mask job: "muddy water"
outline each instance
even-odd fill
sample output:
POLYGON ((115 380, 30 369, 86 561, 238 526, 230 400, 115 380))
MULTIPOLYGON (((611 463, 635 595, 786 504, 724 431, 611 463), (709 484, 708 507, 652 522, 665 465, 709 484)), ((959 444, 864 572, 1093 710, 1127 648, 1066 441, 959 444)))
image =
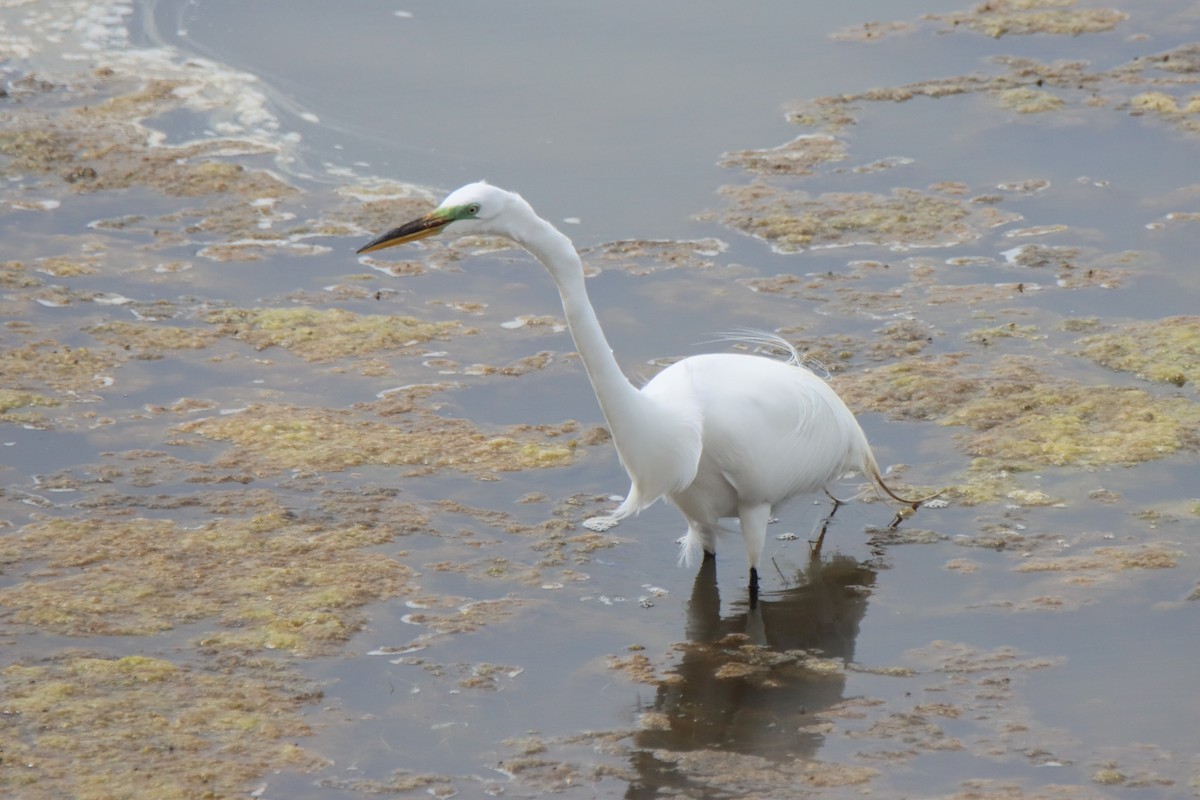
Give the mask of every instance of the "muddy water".
POLYGON ((182 2, 102 5, 47 2, 3 6, 4 97, 0 387, 0 635, 4 642, 0 784, 13 797, 601 796, 606 797, 1190 797, 1199 791, 1197 582, 1200 304, 1197 270, 1200 15, 1188 4, 843 4, 829 7, 609 4, 604 7, 182 2), (627 373, 645 379, 670 358, 720 347, 712 333, 749 326, 780 331, 826 366, 899 485, 945 493, 892 532, 883 502, 794 502, 770 528, 763 603, 750 610, 736 537, 699 574, 674 567, 680 517, 662 504, 602 535, 580 526, 626 488, 545 274, 518 251, 438 242, 359 262, 352 250, 375 233, 429 208, 443 191, 479 176, 520 191, 582 247, 599 316, 627 373))

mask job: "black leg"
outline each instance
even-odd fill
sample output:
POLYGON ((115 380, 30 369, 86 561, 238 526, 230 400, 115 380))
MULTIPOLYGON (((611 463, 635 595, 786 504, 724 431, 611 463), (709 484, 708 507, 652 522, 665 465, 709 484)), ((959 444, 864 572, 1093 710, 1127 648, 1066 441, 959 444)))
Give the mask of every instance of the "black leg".
POLYGON ((897 511, 892 521, 887 528, 895 530, 903 520, 917 511, 920 506, 920 502, 915 502, 910 505, 911 511, 906 512, 905 508, 897 511))
POLYGON ((704 554, 703 558, 705 562, 715 560, 715 553, 707 550, 703 550, 704 554))
POLYGON ((759 582, 757 568, 752 566, 750 569, 749 582, 749 602, 752 609, 757 606, 759 590, 759 582))
POLYGON ((819 534, 815 542, 810 542, 810 555, 819 556, 820 552, 827 530, 832 518, 838 507, 837 504, 827 517, 822 520, 819 534))

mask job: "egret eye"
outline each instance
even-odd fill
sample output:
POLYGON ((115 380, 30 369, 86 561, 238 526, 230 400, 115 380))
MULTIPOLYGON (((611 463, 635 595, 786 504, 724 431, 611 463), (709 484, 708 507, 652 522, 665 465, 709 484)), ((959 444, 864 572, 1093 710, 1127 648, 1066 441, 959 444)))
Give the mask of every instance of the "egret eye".
POLYGON ((474 203, 467 206, 466 211, 468 215, 474 216, 478 214, 480 210, 480 206, 478 203, 474 203))

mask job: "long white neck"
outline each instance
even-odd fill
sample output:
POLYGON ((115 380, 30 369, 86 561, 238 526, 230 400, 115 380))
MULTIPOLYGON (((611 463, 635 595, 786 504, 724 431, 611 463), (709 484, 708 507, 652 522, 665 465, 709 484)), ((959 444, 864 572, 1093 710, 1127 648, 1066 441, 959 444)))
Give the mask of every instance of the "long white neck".
POLYGON ((635 417, 634 408, 643 405, 644 399, 621 370, 606 339, 587 294, 582 262, 570 239, 540 217, 533 214, 524 229, 513 237, 543 264, 553 277, 559 292, 569 329, 619 451, 623 441, 629 441, 622 423, 635 417))
POLYGON ((612 513, 617 519, 639 511, 664 496, 669 496, 691 484, 696 474, 702 450, 702 418, 688 397, 677 397, 669 408, 635 388, 620 370, 588 298, 582 263, 576 250, 568 238, 531 211, 522 217, 521 229, 508 233, 545 266, 557 285, 569 328, 606 420, 620 459, 631 479, 632 486, 623 503, 612 513))

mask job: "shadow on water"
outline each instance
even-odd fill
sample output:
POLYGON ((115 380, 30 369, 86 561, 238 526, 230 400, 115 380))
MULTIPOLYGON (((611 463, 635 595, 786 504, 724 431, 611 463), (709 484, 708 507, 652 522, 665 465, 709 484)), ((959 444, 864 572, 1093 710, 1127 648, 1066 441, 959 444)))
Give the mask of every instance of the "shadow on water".
POLYGON ((842 553, 825 556, 815 549, 807 565, 796 572, 794 588, 762 594, 754 607, 745 599, 732 605, 731 613, 722 616, 715 559, 706 559, 697 574, 687 606, 686 643, 678 646, 683 653, 672 678, 659 688, 654 700, 641 709, 646 727, 635 736, 632 762, 640 778, 630 785, 626 798, 650 798, 667 788, 685 790, 693 781, 675 765, 656 758, 656 751, 688 751, 709 749, 748 754, 781 762, 814 757, 825 741, 812 715, 842 702, 847 681, 842 666, 854 659, 855 644, 877 571, 870 563, 842 553))

